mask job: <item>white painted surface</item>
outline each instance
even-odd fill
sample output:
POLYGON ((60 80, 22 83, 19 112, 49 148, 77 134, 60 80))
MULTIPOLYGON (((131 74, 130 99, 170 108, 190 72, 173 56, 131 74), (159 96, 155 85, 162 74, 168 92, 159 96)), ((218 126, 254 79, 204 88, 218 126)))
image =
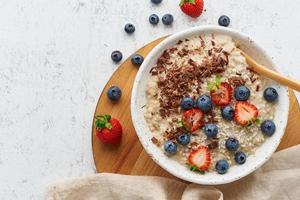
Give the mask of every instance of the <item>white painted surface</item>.
POLYGON ((151 5, 150 0, 115 1, 91 0, 0 0, 0 165, 0 199, 42 199, 46 185, 50 183, 71 177, 76 177, 94 173, 94 167, 91 150, 91 126, 94 109, 101 91, 109 77, 118 66, 112 63, 110 59, 110 52, 118 48, 123 52, 125 58, 138 48, 158 37, 194 26, 206 24, 217 24, 218 17, 222 14, 228 14, 232 20, 231 26, 250 35, 268 51, 280 68, 282 72, 300 80, 300 37, 300 0, 287 1, 283 0, 206 0, 206 12, 197 20, 190 19, 181 13, 177 6, 178 2, 174 0, 164 0, 160 6, 151 5), (148 23, 148 16, 155 12, 161 16, 166 12, 174 14, 175 21, 172 27, 164 27, 161 23, 155 28, 148 23), (126 22, 131 22, 135 24, 137 29, 134 35, 129 36, 124 33, 123 27, 126 22))

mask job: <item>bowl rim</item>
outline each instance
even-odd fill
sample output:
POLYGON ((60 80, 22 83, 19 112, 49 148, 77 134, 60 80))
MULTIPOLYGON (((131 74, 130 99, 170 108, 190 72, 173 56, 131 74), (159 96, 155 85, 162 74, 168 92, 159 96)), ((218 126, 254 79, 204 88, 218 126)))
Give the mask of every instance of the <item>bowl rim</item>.
MULTIPOLYGON (((275 140, 269 155, 267 156, 256 165, 248 170, 240 176, 236 177, 233 176, 230 178, 219 181, 209 180, 209 181, 198 179, 196 180, 190 177, 183 176, 180 171, 172 170, 160 162, 151 151, 148 146, 148 142, 143 135, 139 133, 139 129, 137 121, 139 118, 137 114, 137 109, 135 105, 135 100, 137 97, 137 90, 138 84, 142 78, 146 68, 154 55, 159 51, 163 51, 166 47, 165 46, 171 42, 178 41, 178 39, 190 34, 196 34, 200 32, 210 32, 214 31, 219 32, 223 32, 226 36, 226 32, 235 35, 237 35, 245 40, 253 41, 249 36, 237 30, 231 28, 212 25, 203 25, 184 30, 169 36, 162 41, 151 50, 140 67, 137 74, 133 85, 131 99, 130 107, 132 120, 137 135, 144 149, 154 162, 168 172, 180 179, 191 182, 199 184, 208 185, 217 185, 229 183, 240 179, 250 174, 254 171, 260 167, 267 161, 268 161, 276 150, 284 134, 286 128, 288 117, 288 112, 284 113, 283 124, 283 133, 280 134, 279 140, 275 140)), ((253 45, 262 52, 264 57, 271 63, 272 67, 276 70, 278 69, 273 61, 263 48, 255 42, 253 45)), ((280 85, 286 92, 285 96, 289 96, 287 87, 280 85)), ((289 108, 289 98, 287 98, 287 106, 287 112, 289 108)))

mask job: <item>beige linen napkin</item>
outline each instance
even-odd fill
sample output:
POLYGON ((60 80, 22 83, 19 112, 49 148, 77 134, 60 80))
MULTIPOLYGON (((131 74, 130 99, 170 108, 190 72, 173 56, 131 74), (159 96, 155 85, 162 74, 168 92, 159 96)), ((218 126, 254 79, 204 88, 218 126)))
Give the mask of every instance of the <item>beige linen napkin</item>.
POLYGON ((48 200, 131 200, 180 200, 178 199, 187 200, 262 200, 300 200, 300 145, 278 152, 262 167, 250 175, 238 181, 229 184, 217 186, 216 187, 182 183, 182 182, 170 179, 158 177, 133 176, 103 173, 83 178, 75 179, 50 186, 47 195, 48 200))

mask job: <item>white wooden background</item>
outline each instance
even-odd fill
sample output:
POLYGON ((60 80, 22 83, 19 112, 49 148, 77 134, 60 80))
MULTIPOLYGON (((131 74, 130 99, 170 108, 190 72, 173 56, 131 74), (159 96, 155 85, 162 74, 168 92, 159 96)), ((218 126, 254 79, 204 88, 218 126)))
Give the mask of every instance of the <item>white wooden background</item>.
POLYGON ((118 65, 113 64, 110 58, 111 51, 118 49, 123 52, 125 58, 140 47, 158 37, 191 27, 208 24, 217 24, 218 17, 222 14, 227 14, 232 20, 231 27, 242 31, 251 36, 263 46, 268 51, 280 68, 281 72, 300 80, 300 0, 205 0, 205 7, 207 11, 197 20, 186 17, 177 6, 179 0, 164 0, 160 6, 151 5, 150 0, 113 1, 105 0, 0 0, 0 199, 43 199, 45 188, 50 183, 72 177, 77 177, 95 173, 91 149, 91 131, 92 119, 97 100, 104 85, 118 65), (166 13, 173 13, 175 20, 172 27, 164 27, 161 23, 155 28, 148 23, 148 16, 154 12, 161 16, 166 13), (136 32, 130 36, 124 33, 123 27, 126 22, 131 22, 136 25, 136 32))

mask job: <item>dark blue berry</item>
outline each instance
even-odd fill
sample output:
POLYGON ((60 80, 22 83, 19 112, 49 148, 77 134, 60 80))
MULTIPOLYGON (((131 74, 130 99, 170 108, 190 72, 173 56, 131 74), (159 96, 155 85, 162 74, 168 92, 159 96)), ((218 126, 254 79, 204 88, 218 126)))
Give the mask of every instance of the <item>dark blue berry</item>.
POLYGON ((107 92, 107 94, 108 98, 112 101, 117 101, 121 98, 122 92, 120 88, 116 86, 113 86, 109 88, 107 92))
POLYGON ((229 162, 228 164, 227 160, 221 160, 217 161, 217 162, 215 166, 215 170, 216 168, 217 173, 222 174, 224 174, 228 171, 229 167, 229 162))
POLYGON ((228 150, 231 151, 236 151, 239 147, 239 141, 237 139, 233 138, 228 138, 226 141, 225 145, 228 150))
POLYGON ((218 24, 221 26, 228 27, 230 23, 230 18, 228 16, 224 15, 223 15, 219 17, 218 24))
POLYGON ((234 158, 236 162, 236 163, 240 164, 244 164, 246 161, 247 157, 245 153, 241 151, 237 152, 236 152, 234 156, 234 158))
POLYGON ((173 23, 174 19, 172 15, 170 14, 166 14, 162 17, 162 21, 164 25, 171 25, 173 23))
POLYGON ((158 24, 159 22, 159 16, 155 14, 153 14, 149 16, 149 22, 154 25, 158 24))
POLYGON ((123 56, 121 52, 119 51, 113 51, 111 54, 111 58, 114 62, 118 62, 122 60, 123 56))
POLYGON ((159 4, 163 1, 161 0, 151 0, 152 3, 157 4, 159 4))
POLYGON ((265 121, 261 123, 261 131, 262 131, 264 135, 269 136, 269 137, 273 135, 276 129, 276 127, 273 121, 269 120, 265 120, 265 121))
POLYGON ((221 114, 224 119, 229 120, 229 121, 233 119, 234 115, 234 111, 233 107, 229 106, 224 106, 226 107, 221 108, 221 114))
POLYGON ((143 63, 144 59, 143 56, 139 55, 140 54, 136 54, 132 56, 131 61, 133 65, 139 66, 143 63))
POLYGON ((271 102, 273 102, 277 100, 278 98, 278 94, 276 90, 277 89, 275 89, 271 87, 267 88, 264 90, 264 91, 263 95, 266 101, 271 102))
POLYGON ((176 138, 178 143, 182 145, 187 145, 190 141, 190 135, 188 133, 184 133, 180 135, 176 138))
POLYGON ((131 33, 135 32, 135 26, 133 24, 129 23, 127 24, 126 24, 124 28, 125 32, 129 33, 127 34, 133 34, 131 33))
POLYGON ((177 151, 177 147, 176 143, 175 143, 171 141, 167 141, 166 143, 165 141, 164 148, 165 152, 169 154, 175 154, 177 151))
POLYGON ((250 96, 250 92, 249 88, 248 88, 245 86, 237 86, 239 87, 235 88, 234 93, 235 99, 239 101, 244 101, 248 100, 250 96))
POLYGON ((216 137, 218 133, 218 127, 214 124, 205 124, 204 128, 203 129, 203 130, 207 137, 212 138, 216 138, 216 137))
POLYGON ((181 104, 180 104, 182 109, 188 110, 189 109, 193 108, 194 106, 194 101, 193 99, 189 97, 186 97, 181 100, 181 104))
POLYGON ((196 104, 199 109, 204 112, 207 112, 211 110, 212 108, 212 102, 210 96, 206 95, 203 95, 201 96, 197 99, 196 104))

